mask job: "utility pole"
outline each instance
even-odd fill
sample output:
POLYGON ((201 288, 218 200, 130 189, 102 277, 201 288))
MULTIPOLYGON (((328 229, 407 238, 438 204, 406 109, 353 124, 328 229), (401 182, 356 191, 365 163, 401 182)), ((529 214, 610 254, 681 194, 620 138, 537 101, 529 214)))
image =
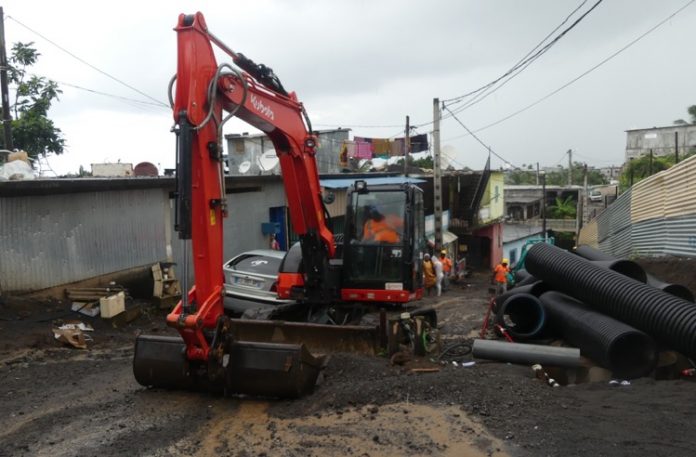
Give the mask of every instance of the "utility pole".
POLYGON ((4 26, 4 12, 2 7, 0 7, 0 90, 2 98, 2 106, 3 114, 2 118, 4 137, 4 143, 5 149, 12 151, 14 147, 12 139, 11 124, 12 119, 10 112, 7 72, 7 63, 6 48, 4 26))
POLYGON ((440 103, 438 98, 433 98, 433 114, 434 118, 433 123, 434 173, 433 185, 434 189, 434 232, 435 250, 441 249, 443 244, 442 223, 442 204, 441 173, 440 140, 440 120, 441 116, 440 107, 440 103))
POLYGON ((573 169, 572 162, 572 149, 567 150, 568 158, 568 187, 572 186, 572 173, 573 169))
POLYGON ((583 186, 582 199, 580 199, 579 204, 580 208, 577 212, 577 236, 579 236, 580 230, 584 224, 587 219, 586 213, 588 209, 588 169, 587 164, 584 164, 583 169, 583 186))
POLYGON ((407 114, 406 119, 405 133, 404 142, 404 176, 407 177, 408 175, 408 161, 410 149, 410 118, 407 114))
POLYGON ((539 162, 537 162, 536 165, 536 184, 538 187, 539 183, 539 162))
POLYGON ((654 150, 650 149, 649 156, 649 175, 650 177, 653 173, 653 151, 654 150))
POLYGON ((547 238, 547 233, 546 228, 547 224, 546 217, 546 179, 545 172, 541 172, 542 190, 542 205, 541 209, 542 215, 541 213, 542 219, 542 233, 545 241, 547 238))
POLYGON ((679 159, 678 140, 678 133, 679 132, 675 131, 675 163, 679 163, 679 159))

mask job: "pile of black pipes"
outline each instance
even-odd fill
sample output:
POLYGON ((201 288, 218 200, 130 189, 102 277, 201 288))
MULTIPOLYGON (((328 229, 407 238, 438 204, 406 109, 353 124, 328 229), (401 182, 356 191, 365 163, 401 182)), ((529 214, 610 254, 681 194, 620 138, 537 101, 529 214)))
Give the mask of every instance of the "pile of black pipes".
MULTIPOLYGON (((653 287, 691 302, 695 301, 694 295, 685 285, 666 283, 655 277, 649 274, 645 274, 646 280, 641 281, 653 287)), ((610 262, 619 260, 610 255, 586 245, 581 245, 575 249, 575 253, 584 258, 593 261, 606 262, 610 262)), ((614 271, 630 276, 630 275, 620 269, 614 271)))
POLYGON ((551 285, 554 290, 560 291, 582 302, 600 312, 638 329, 663 342, 687 356, 696 357, 696 306, 690 302, 602 267, 556 247, 543 243, 538 243, 529 250, 526 259, 526 267, 530 274, 551 285))
POLYGON ((619 321, 593 310, 579 301, 559 292, 550 291, 541 295, 540 299, 544 306, 550 325, 558 329, 567 343, 582 349, 583 354, 602 366, 610 368, 617 377, 632 379, 647 375, 654 369, 657 361, 655 343, 648 335, 619 321))

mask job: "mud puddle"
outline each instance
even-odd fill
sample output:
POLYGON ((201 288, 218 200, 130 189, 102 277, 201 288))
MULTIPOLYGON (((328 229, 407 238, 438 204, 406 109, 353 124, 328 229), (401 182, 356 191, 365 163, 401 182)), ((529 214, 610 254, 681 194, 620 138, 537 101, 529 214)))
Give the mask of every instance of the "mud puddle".
POLYGON ((457 406, 434 406, 405 403, 392 404, 379 407, 370 405, 347 410, 296 418, 279 419, 268 415, 269 403, 247 400, 240 403, 237 410, 223 418, 213 418, 214 426, 201 441, 201 446, 195 455, 202 457, 217 455, 260 456, 266 455, 309 456, 344 455, 367 456, 402 456, 406 455, 461 456, 481 457, 488 456, 502 457, 507 455, 501 442, 488 433, 481 424, 467 417, 457 406))

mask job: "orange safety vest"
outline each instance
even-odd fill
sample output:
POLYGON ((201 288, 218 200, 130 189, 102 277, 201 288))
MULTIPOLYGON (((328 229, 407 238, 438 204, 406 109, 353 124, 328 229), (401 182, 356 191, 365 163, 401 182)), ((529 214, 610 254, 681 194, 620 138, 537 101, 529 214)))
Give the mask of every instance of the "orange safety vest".
POLYGON ((382 242, 396 243, 399 242, 399 236, 392 224, 397 221, 392 220, 391 223, 387 221, 387 217, 379 221, 371 219, 365 222, 363 238, 366 240, 370 240, 382 242))
POLYGON ((445 256, 446 257, 440 257, 440 260, 443 266, 443 270, 445 273, 449 273, 452 269, 452 262, 449 258, 445 256))
POLYGON ((510 271, 509 267, 499 264, 495 267, 494 271, 495 275, 495 281, 499 283, 507 283, 507 275, 510 271))

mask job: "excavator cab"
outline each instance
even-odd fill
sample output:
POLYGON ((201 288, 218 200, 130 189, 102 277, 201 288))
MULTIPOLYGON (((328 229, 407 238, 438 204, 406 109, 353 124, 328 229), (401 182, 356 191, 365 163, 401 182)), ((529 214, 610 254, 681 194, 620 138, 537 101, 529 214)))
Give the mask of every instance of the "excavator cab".
POLYGON ((422 257, 425 250, 423 192, 413 184, 368 186, 364 180, 357 180, 349 193, 344 235, 342 272, 341 277, 341 300, 346 301, 393 303, 403 303, 421 298, 423 290, 422 273, 422 257))

